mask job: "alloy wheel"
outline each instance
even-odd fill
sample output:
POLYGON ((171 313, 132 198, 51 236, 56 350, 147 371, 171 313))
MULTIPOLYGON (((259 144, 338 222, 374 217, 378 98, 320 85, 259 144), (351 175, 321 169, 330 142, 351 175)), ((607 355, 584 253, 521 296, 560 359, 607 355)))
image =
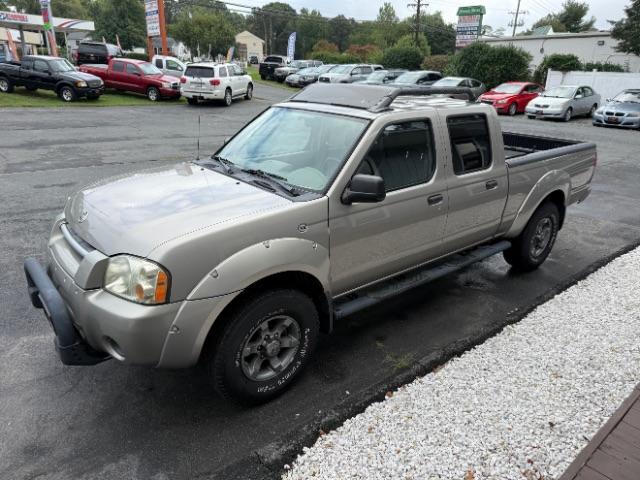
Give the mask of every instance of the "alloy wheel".
POLYGON ((530 248, 530 253, 533 258, 538 258, 545 250, 548 246, 551 240, 553 229, 553 220, 549 217, 543 217, 538 223, 531 241, 530 248))
POLYGON ((0 91, 5 92, 7 92, 9 89, 9 85, 8 80, 4 78, 0 78, 0 91))
POLYGON ((73 93, 70 88, 66 87, 61 91, 61 93, 62 99, 66 102, 71 102, 73 99, 73 93))

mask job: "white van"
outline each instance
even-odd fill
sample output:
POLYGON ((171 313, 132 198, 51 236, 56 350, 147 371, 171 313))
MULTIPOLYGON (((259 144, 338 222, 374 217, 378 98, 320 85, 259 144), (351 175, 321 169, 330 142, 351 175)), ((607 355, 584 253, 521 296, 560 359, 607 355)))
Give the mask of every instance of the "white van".
POLYGON ((181 93, 187 100, 190 105, 195 105, 201 100, 222 100, 226 106, 230 106, 234 98, 244 96, 245 99, 250 100, 253 94, 253 85, 251 77, 238 65, 230 63, 220 63, 204 62, 189 64, 180 80, 181 84, 181 93))

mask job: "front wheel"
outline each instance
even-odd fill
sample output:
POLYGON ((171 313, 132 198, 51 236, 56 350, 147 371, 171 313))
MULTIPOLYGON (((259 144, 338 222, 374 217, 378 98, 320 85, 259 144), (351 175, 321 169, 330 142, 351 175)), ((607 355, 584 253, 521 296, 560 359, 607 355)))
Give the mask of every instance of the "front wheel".
POLYGON ((569 107, 566 111, 563 117, 563 121, 565 122, 569 122, 570 121, 572 117, 573 111, 571 107, 569 107))
POLYGON ((312 299, 300 291, 289 289, 278 289, 264 292, 243 303, 228 319, 225 329, 219 333, 206 359, 206 364, 215 389, 223 396, 249 405, 267 402, 287 389, 303 370, 317 343, 319 332, 319 315, 312 299))
POLYGON ((68 103, 74 101, 77 97, 77 95, 75 91, 72 87, 68 86, 63 86, 59 91, 59 96, 63 101, 68 103))
POLYGON ((261 81, 262 79, 263 81, 267 79, 266 75, 260 74, 261 81))
POLYGON ((149 87, 147 90, 147 98, 151 101, 155 102, 160 100, 160 94, 159 90, 155 87, 149 87))
POLYGON ((13 84, 8 78, 4 77, 0 77, 0 92, 5 93, 12 93, 14 90, 14 86, 13 84))
POLYGON ((247 100, 251 100, 253 97, 253 86, 252 84, 248 84, 245 96, 246 101, 247 100))
POLYGON ((509 106, 508 111, 508 115, 511 116, 515 116, 517 112, 517 104, 515 103, 513 103, 509 106))
POLYGON ((502 253, 506 261, 515 268, 522 271, 532 271, 539 267, 547 258, 555 242, 559 230, 560 220, 559 212, 557 206, 550 202, 546 202, 539 207, 534 213, 527 225, 519 237, 513 241, 512 246, 507 250, 502 253))

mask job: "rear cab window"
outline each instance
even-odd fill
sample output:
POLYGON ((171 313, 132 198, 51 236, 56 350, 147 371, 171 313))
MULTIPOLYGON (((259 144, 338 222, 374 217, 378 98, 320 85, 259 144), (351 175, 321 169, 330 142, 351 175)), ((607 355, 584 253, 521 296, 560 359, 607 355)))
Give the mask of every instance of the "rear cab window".
POLYGON ((491 139, 486 116, 483 114, 473 114, 469 115, 451 116, 447 118, 447 123, 450 137, 451 153, 454 173, 458 176, 489 169, 492 164, 491 139))
POLYGON ((112 69, 115 72, 124 72, 125 70, 125 64, 122 62, 113 62, 112 69))

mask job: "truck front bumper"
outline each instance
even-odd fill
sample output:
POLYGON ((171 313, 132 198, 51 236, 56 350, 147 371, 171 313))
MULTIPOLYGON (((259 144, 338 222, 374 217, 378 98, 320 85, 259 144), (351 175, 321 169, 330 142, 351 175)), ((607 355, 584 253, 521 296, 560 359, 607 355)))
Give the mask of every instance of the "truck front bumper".
POLYGON ((176 368, 188 367, 196 363, 210 327, 214 320, 235 295, 231 295, 199 300, 187 300, 156 306, 142 305, 119 298, 101 289, 84 290, 77 285, 72 277, 59 265, 51 254, 47 270, 34 258, 27 258, 24 263, 29 296, 34 306, 43 310, 55 334, 55 346, 62 363, 69 365, 94 365, 110 358, 129 364, 176 368))

